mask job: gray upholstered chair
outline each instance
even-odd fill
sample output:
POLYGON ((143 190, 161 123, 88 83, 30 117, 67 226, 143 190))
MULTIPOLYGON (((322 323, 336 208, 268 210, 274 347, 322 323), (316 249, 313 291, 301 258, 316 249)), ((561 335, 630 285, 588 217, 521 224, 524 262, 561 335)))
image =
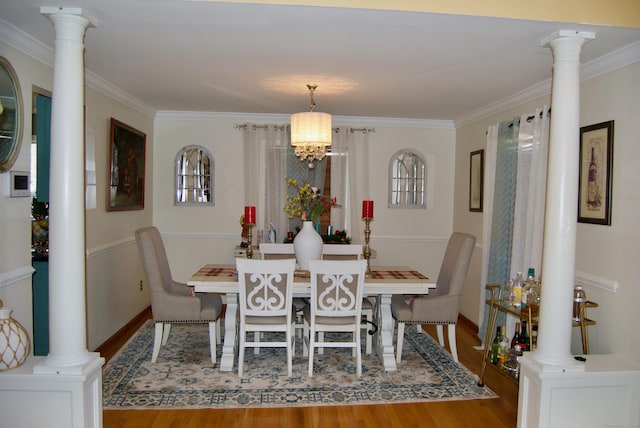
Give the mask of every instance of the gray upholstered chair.
POLYGON ((139 252, 150 291, 152 314, 155 325, 155 333, 152 362, 156 362, 161 346, 167 343, 172 323, 207 323, 209 327, 210 351, 212 364, 216 362, 216 345, 219 341, 219 325, 218 320, 222 311, 222 301, 220 295, 198 293, 194 295, 191 288, 185 284, 174 281, 172 277, 166 253, 160 233, 156 227, 147 227, 136 230, 135 234, 139 252))
POLYGON ((236 265, 238 273, 239 291, 238 302, 239 314, 238 376, 242 377, 244 364, 244 352, 246 347, 286 347, 288 376, 292 377, 292 363, 295 341, 294 334, 295 310, 292 306, 293 286, 293 280, 295 268, 295 259, 267 260, 236 259, 236 265), (247 341, 248 332, 277 332, 284 333, 284 340, 279 340, 275 336, 273 340, 261 341, 257 335, 255 341, 247 341))
POLYGON ((462 291, 475 244, 476 238, 472 235, 454 232, 449 239, 438 277, 436 289, 428 295, 420 296, 406 296, 401 295, 393 296, 391 308, 393 317, 397 320, 397 333, 396 360, 399 364, 401 357, 405 324, 436 324, 439 344, 444 348, 443 326, 448 325, 448 337, 449 345, 454 361, 458 362, 455 329, 459 313, 459 301, 462 291))
POLYGON ((309 333, 304 335, 309 344, 309 376, 313 375, 314 350, 326 347, 343 347, 355 349, 357 372, 358 377, 362 374, 360 327, 362 314, 361 310, 364 281, 367 265, 366 260, 347 260, 341 261, 319 260, 310 260, 311 292, 310 300, 311 304, 304 307, 305 331, 309 327, 309 333), (347 341, 332 340, 324 340, 324 336, 320 336, 320 332, 344 332, 351 333, 352 339, 347 341))

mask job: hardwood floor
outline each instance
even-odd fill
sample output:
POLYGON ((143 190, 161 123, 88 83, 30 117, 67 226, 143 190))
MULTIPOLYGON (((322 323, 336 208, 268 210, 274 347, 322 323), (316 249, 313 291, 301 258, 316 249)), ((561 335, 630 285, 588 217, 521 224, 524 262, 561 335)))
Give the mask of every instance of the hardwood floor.
MULTIPOLYGON (((197 428, 218 426, 228 428, 261 427, 322 427, 343 428, 381 427, 390 428, 431 427, 474 427, 507 428, 516 426, 518 385, 491 369, 485 375, 485 384, 500 397, 491 399, 408 404, 340 406, 256 409, 202 410, 104 410, 103 415, 103 427, 108 428, 140 427, 175 428, 197 428)), ((472 347, 479 344, 473 325, 463 319, 457 325, 458 352, 461 363, 476 374, 480 372, 482 353, 472 347)), ((145 311, 97 350, 108 361, 126 341, 150 316, 150 311, 145 311)), ((435 328, 427 325, 424 330, 436 338, 435 328)))

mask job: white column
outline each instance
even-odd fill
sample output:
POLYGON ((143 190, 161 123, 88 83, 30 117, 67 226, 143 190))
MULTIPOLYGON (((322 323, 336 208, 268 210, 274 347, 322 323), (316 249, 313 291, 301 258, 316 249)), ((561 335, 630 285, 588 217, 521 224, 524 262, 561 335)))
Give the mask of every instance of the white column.
POLYGON ((572 321, 572 301, 575 272, 575 257, 579 163, 580 68, 580 55, 582 44, 595 37, 593 33, 563 30, 543 40, 543 44, 551 48, 554 60, 553 67, 551 119, 547 183, 544 239, 542 267, 542 291, 539 320, 538 346, 532 357, 542 364, 561 365, 576 365, 570 352, 572 321))
POLYGON ((85 32, 91 21, 82 15, 82 10, 73 8, 42 7, 41 11, 53 24, 56 32, 52 100, 49 219, 49 314, 50 352, 40 370, 44 372, 53 369, 57 373, 74 372, 94 357, 87 351, 86 336, 85 261, 84 156, 84 40, 85 32))

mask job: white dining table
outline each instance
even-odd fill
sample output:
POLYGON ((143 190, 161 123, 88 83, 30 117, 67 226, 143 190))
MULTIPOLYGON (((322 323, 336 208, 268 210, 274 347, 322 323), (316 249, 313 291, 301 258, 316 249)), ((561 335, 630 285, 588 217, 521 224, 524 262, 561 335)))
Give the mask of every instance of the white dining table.
MULTIPOLYGON (((374 345, 378 355, 381 359, 386 371, 397 371, 394 348, 394 322, 391 311, 391 299, 394 294, 425 295, 437 286, 434 281, 421 273, 407 266, 373 266, 365 279, 364 296, 376 296, 376 321, 378 329, 374 337, 374 345)), ((186 283, 193 287, 195 292, 226 294, 226 307, 224 327, 224 339, 220 365, 220 371, 232 371, 234 366, 236 342, 236 318, 238 307, 238 283, 235 265, 207 264, 196 272, 186 283)), ((310 280, 308 271, 297 271, 294 280, 294 297, 310 297, 310 280)))

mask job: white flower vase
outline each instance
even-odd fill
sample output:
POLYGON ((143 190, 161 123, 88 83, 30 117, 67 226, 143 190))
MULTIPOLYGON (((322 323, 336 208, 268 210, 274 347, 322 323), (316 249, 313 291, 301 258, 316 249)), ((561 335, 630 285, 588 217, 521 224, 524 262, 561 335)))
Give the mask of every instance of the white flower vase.
POLYGON ((2 302, 0 299, 0 371, 17 367, 21 365, 26 359, 30 353, 30 342, 28 334, 25 328, 17 321, 11 317, 11 309, 2 307, 2 302))
POLYGON ((316 231, 311 221, 304 221, 302 229, 296 236, 293 242, 295 254, 299 269, 305 270, 309 270, 309 260, 320 259, 322 255, 322 247, 323 243, 322 238, 316 231))

